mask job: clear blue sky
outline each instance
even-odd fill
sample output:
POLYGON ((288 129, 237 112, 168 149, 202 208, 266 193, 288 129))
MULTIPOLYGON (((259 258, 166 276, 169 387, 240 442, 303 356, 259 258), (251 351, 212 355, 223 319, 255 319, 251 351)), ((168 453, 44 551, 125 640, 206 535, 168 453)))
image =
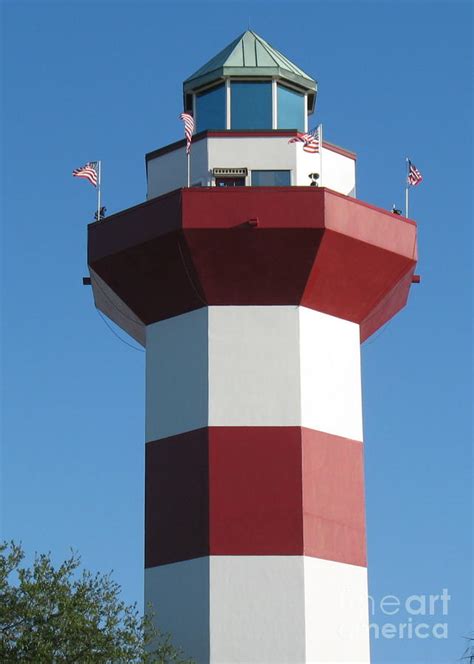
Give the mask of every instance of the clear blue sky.
MULTIPOLYGON (((387 594, 404 600, 412 594, 438 594, 446 587, 451 595, 447 617, 436 607, 435 615, 425 617, 429 626, 447 621, 449 638, 373 639, 373 663, 452 663, 461 656, 470 621, 471 566, 472 396, 472 268, 472 3, 411 1, 407 2, 135 2, 3 2, 3 50, 3 284, 2 303, 3 393, 2 536, 21 540, 29 552, 51 550, 58 561, 67 555, 70 546, 79 550, 88 569, 112 570, 128 601, 142 600, 144 403, 144 354, 129 348, 112 335, 94 309, 90 289, 81 286, 86 270, 86 225, 95 210, 94 190, 87 182, 71 178, 71 170, 89 160, 102 159, 104 201, 110 213, 142 202, 145 196, 144 153, 181 138, 181 82, 249 25, 320 82, 316 122, 324 122, 325 138, 358 153, 358 197, 381 207, 403 206, 405 155, 409 155, 424 175, 424 182, 412 192, 411 211, 418 223, 421 284, 412 288, 408 307, 363 347, 363 367, 370 592, 377 604, 387 594)), ((392 617, 376 609, 373 622, 408 622, 405 607, 392 617)))

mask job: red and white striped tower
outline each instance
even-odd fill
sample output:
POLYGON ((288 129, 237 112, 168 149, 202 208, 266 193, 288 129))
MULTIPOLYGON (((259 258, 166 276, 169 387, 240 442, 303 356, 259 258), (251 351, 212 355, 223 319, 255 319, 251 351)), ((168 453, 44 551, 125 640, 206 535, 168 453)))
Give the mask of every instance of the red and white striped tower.
MULTIPOLYGON (((193 154, 205 180, 198 189, 169 187, 169 177, 186 179, 184 140, 148 155, 148 202, 89 226, 89 264, 96 305, 146 347, 146 601, 154 603, 159 623, 198 663, 369 662, 368 613, 363 464, 360 344, 405 305, 416 261, 416 224, 352 198, 354 155, 331 144, 323 144, 324 187, 297 186, 315 166, 296 144, 287 144, 296 131, 278 126, 274 107, 270 130, 231 128, 239 109, 227 109, 225 130, 205 128, 194 138, 193 154), (290 186, 219 186, 225 171, 234 185, 236 173, 254 185, 276 160, 275 172, 290 171, 290 186), (160 191, 163 182, 174 192, 160 191)), ((253 33, 245 33, 222 58, 240 57, 236 50, 268 45, 253 33)), ((225 71, 225 61, 217 75, 224 78, 226 105, 239 97, 225 71)), ((199 80, 190 93, 199 128, 199 80)), ((255 80, 262 80, 256 56, 255 80)), ((303 94, 306 111, 310 86, 303 94)), ((266 50, 266 59, 280 53, 266 50)), ((275 74, 271 86, 281 84, 275 74)))

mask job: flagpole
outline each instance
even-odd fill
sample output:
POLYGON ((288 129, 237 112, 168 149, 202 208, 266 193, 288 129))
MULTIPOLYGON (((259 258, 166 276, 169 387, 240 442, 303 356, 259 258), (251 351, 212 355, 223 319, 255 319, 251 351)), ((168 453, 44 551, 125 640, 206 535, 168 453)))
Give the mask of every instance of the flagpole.
POLYGON ((101 196, 101 162, 99 159, 98 164, 98 186, 97 191, 98 195, 97 210, 97 221, 100 221, 101 196))
POLYGON ((320 158, 320 165, 319 182, 319 186, 322 187, 323 186, 322 181, 322 163, 323 141, 323 132, 322 123, 320 123, 319 128, 319 144, 320 150, 319 148, 320 158))
POLYGON ((409 160, 407 156, 406 159, 406 177, 405 198, 405 217, 408 218, 409 212, 409 182, 408 178, 409 174, 409 160))
POLYGON ((189 189, 190 185, 190 150, 187 150, 187 186, 189 189))

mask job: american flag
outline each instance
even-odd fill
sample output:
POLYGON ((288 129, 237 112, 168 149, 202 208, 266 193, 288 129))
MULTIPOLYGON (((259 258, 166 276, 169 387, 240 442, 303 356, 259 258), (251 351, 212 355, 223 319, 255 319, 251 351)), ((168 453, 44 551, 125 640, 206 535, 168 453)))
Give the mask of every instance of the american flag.
POLYGON ((89 162, 80 168, 75 168, 71 174, 75 177, 84 178, 88 180, 94 187, 97 187, 98 179, 98 161, 89 162))
POLYGON ((296 136, 289 139, 288 143, 303 142, 303 150, 309 153, 318 153, 320 148, 319 145, 320 141, 319 136, 319 127, 317 127, 308 133, 302 133, 298 132, 296 136))
POLYGON ((408 168, 407 183, 410 185, 415 186, 422 182, 423 178, 420 172, 412 162, 408 159, 408 168))
POLYGON ((179 115, 179 117, 184 123, 184 128, 186 140, 186 155, 190 154, 192 137, 194 130, 194 120, 192 115, 184 112, 179 115))

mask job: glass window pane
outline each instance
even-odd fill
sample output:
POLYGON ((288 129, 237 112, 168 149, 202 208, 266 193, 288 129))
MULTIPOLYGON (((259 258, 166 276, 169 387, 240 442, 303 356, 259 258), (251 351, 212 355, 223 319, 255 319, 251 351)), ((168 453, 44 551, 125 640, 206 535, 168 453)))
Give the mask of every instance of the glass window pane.
POLYGON ((226 129, 226 96, 225 85, 223 84, 204 91, 196 95, 196 109, 197 131, 201 131, 207 129, 226 129))
POLYGON ((290 170, 252 170, 251 175, 251 186, 290 186, 291 184, 290 170))
POLYGON ((231 84, 231 125, 232 129, 272 129, 272 85, 271 81, 233 81, 231 84))
POLYGON ((278 103, 277 116, 278 129, 297 129, 304 132, 305 109, 304 104, 305 100, 304 95, 294 90, 278 84, 277 99, 278 103))
POLYGON ((214 180, 217 187, 230 187, 245 186, 245 177, 218 177, 214 180))

